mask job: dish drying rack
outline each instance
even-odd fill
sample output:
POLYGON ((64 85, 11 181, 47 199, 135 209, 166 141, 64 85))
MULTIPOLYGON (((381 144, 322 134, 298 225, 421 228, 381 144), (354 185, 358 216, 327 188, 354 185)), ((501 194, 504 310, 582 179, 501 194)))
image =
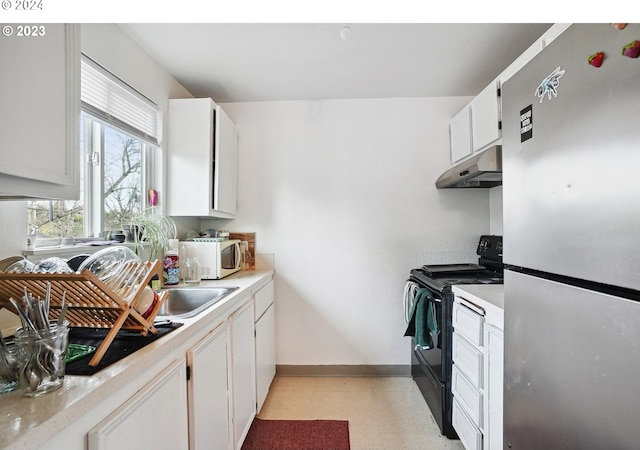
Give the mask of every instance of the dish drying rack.
POLYGON ((62 297, 64 292, 67 309, 65 317, 71 327, 100 328, 111 328, 90 361, 89 366, 97 366, 120 329, 138 331, 145 337, 149 332, 157 334, 154 322, 157 313, 169 294, 166 290, 158 293, 158 299, 150 314, 145 318, 135 308, 142 295, 144 288, 156 274, 162 280, 162 263, 157 260, 151 262, 131 261, 124 264, 124 268, 107 284, 87 269, 80 273, 0 273, 0 308, 4 307, 17 314, 9 298, 17 299, 23 298, 25 288, 35 297, 45 298, 48 281, 51 285, 49 320, 55 320, 60 316, 62 309, 62 297), (125 298, 132 299, 126 302, 125 298))

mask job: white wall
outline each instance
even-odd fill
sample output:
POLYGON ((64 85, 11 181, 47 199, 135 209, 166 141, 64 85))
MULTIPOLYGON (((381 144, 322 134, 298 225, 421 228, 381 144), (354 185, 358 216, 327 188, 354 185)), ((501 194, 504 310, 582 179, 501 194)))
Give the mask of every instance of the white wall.
MULTIPOLYGON (((477 261, 475 249, 479 235, 489 232, 489 195, 487 190, 435 190, 435 180, 449 166, 448 121, 470 98, 425 98, 421 99, 398 99, 239 103, 221 105, 239 128, 238 214, 236 220, 224 225, 232 231, 255 231, 257 252, 275 254, 276 283, 277 363, 282 365, 405 364, 410 363, 410 342, 403 336, 405 329, 401 300, 404 284, 410 270, 423 264, 477 261)), ((216 224, 204 221, 203 228, 216 224)))
POLYGON ((503 235, 503 209, 502 186, 498 186, 490 189, 489 191, 490 199, 490 233, 496 235, 503 235))

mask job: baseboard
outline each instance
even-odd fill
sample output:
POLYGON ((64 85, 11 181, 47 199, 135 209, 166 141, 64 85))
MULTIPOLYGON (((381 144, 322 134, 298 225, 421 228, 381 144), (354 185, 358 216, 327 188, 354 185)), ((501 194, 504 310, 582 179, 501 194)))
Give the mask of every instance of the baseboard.
POLYGON ((411 365, 276 365, 276 376, 305 377, 411 377, 411 365))

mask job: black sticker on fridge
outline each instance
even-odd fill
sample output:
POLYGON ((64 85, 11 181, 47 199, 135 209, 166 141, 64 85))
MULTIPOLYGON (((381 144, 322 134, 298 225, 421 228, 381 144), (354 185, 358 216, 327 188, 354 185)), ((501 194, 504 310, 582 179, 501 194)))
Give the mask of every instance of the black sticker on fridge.
POLYGON ((532 105, 527 106, 527 107, 520 111, 520 127, 521 143, 533 137, 532 136, 533 132, 532 109, 532 105))

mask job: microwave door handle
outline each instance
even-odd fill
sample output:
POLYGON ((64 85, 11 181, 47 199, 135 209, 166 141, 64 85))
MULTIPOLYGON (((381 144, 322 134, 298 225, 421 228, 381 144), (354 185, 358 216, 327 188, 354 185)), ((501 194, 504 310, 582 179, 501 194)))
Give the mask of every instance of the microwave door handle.
POLYGON ((241 267, 241 259, 240 244, 238 243, 237 242, 235 246, 236 252, 236 268, 241 267))

